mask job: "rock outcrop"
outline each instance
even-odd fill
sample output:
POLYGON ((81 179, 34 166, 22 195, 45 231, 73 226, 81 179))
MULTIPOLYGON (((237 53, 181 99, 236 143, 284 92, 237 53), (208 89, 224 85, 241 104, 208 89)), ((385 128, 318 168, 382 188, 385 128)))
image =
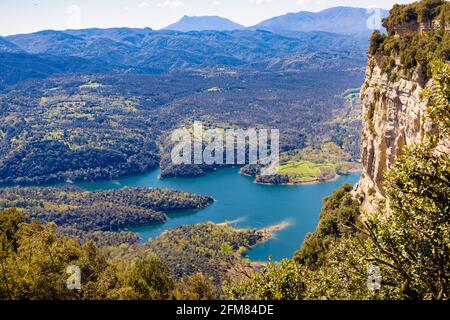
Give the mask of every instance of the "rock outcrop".
POLYGON ((422 22, 420 23, 416 21, 409 22, 401 24, 395 28, 395 34, 398 36, 402 36, 411 32, 424 33, 429 32, 435 30, 443 29, 448 32, 450 31, 450 24, 445 22, 441 20, 433 20, 435 21, 422 22))
POLYGON ((366 74, 366 80, 361 91, 365 118, 362 136, 361 156, 363 169, 361 179, 356 188, 356 195, 365 210, 372 211, 377 207, 377 200, 384 197, 384 192, 382 184, 385 172, 393 165, 397 157, 401 156, 404 147, 416 142, 420 142, 425 138, 425 134, 431 130, 431 126, 427 121, 425 117, 426 104, 420 99, 420 93, 424 87, 428 86, 431 81, 421 85, 422 80, 416 75, 411 79, 404 78, 391 82, 388 75, 383 73, 373 57, 370 61, 366 74))
POLYGON ((450 4, 444 1, 434 0, 426 0, 408 5, 395 6, 385 24, 389 35, 374 34, 372 41, 365 82, 361 90, 361 95, 364 111, 364 126, 362 134, 361 156, 362 160, 362 176, 354 191, 354 195, 359 201, 363 209, 369 212, 374 211, 385 195, 383 184, 386 170, 392 167, 396 159, 401 156, 404 151, 404 147, 424 140, 427 134, 431 132, 432 126, 426 116, 426 104, 420 96, 423 89, 432 85, 432 81, 429 77, 429 68, 434 59, 449 60, 446 54, 436 54, 437 50, 431 53, 423 50, 434 50, 430 48, 444 48, 443 52, 450 50, 448 36, 449 29, 450 4), (428 49, 418 48, 418 43, 429 45, 428 49), (432 53, 436 55, 424 62, 423 56, 429 57, 432 53), (411 17, 421 18, 420 22, 411 17), (432 17, 429 21, 425 17, 432 17))

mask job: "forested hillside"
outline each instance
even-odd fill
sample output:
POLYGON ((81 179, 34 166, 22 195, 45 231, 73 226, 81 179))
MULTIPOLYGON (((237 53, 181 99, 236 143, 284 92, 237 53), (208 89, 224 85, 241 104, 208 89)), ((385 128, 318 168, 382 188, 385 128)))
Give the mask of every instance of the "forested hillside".
POLYGON ((350 122, 345 117, 354 107, 348 105, 343 94, 349 89, 358 88, 362 81, 368 43, 367 37, 313 31, 284 35, 262 30, 211 30, 183 32, 166 30, 156 31, 149 28, 92 28, 88 29, 59 31, 49 30, 0 38, 0 184, 44 184, 68 181, 90 181, 114 179, 143 173, 161 166, 165 177, 202 175, 213 168, 207 167, 191 169, 172 167, 167 163, 167 137, 171 130, 182 125, 190 125, 193 120, 207 122, 210 126, 250 128, 261 126, 280 129, 282 152, 307 147, 319 148, 323 142, 333 141, 356 159, 359 153, 360 114, 350 122))
POLYGON ((253 272, 250 262, 242 258, 242 255, 249 249, 258 243, 266 239, 266 235, 263 231, 249 230, 236 230, 226 225, 216 225, 212 223, 198 224, 200 225, 185 226, 170 230, 164 233, 159 237, 148 242, 148 247, 160 257, 164 261, 165 261, 176 277, 180 278, 194 274, 201 273, 213 278, 218 285, 225 280, 230 280, 233 276, 242 277, 253 272))
POLYGON ((294 33, 288 36, 260 30, 182 32, 127 28, 44 31, 0 39, 0 262, 0 300, 160 300, 207 299, 294 300, 366 299, 445 300, 450 299, 450 78, 449 3, 441 0, 425 0, 411 4, 394 6, 384 24, 387 34, 376 32, 371 37, 365 83, 361 89, 363 116, 359 110, 358 89, 362 83, 366 44, 362 39, 322 32, 294 33), (213 203, 213 198, 175 190, 131 188, 90 192, 76 187, 48 187, 47 184, 110 180, 144 173, 161 166, 161 177, 201 176, 217 166, 172 166, 168 155, 172 146, 167 137, 177 127, 192 128, 194 121, 202 121, 206 127, 229 128, 274 128, 280 130, 281 163, 280 174, 269 178, 259 177, 259 166, 244 166, 242 172, 256 177, 257 182, 279 184, 326 181, 357 167, 362 139, 362 177, 356 188, 346 184, 324 199, 317 230, 307 236, 293 258, 252 264, 245 256, 246 251, 272 237, 271 230, 233 229, 227 224, 202 223, 170 229, 144 244, 128 229, 166 222, 169 212, 201 209, 213 203), (67 266, 80 267, 82 287, 73 291, 67 287, 67 266), (361 117, 365 128, 360 139, 361 117))
POLYGON ((191 126, 192 118, 214 127, 233 126, 244 129, 261 126, 280 129, 280 148, 284 151, 302 148, 306 146, 320 146, 323 142, 331 140, 354 155, 358 154, 360 120, 358 115, 353 121, 347 121, 346 115, 356 106, 348 103, 341 95, 349 88, 357 87, 361 80, 359 73, 320 72, 276 73, 242 72, 238 70, 216 71, 212 72, 180 73, 160 75, 144 75, 62 76, 43 81, 26 81, 0 95, 0 184, 38 184, 71 181, 84 181, 107 180, 146 172, 157 167, 167 148, 165 142, 172 129, 182 125, 191 126), (349 139, 343 139, 343 135, 348 135, 349 139))
POLYGON ((88 192, 76 187, 68 187, 64 188, 12 188, 0 189, 0 209, 7 208, 15 208, 20 209, 28 215, 29 219, 55 223, 59 226, 58 233, 73 236, 83 241, 90 240, 98 241, 99 244, 115 242, 127 242, 134 243, 140 240, 136 234, 118 232, 114 233, 108 231, 123 231, 129 228, 146 226, 165 222, 167 218, 165 213, 190 210, 196 210, 206 207, 214 201, 211 197, 201 196, 179 191, 156 189, 135 189, 127 188, 119 190, 88 192))
POLYGON ((27 224, 28 216, 15 209, 0 210, 0 254, 1 270, 0 285, 0 299, 25 300, 142 300, 192 299, 201 300, 219 298, 222 293, 219 283, 224 279, 229 279, 228 268, 234 268, 237 276, 245 269, 245 264, 238 254, 263 237, 261 233, 249 230, 235 231, 228 227, 209 224, 179 228, 171 231, 146 245, 135 246, 126 245, 98 248, 91 240, 81 245, 72 238, 58 236, 56 232, 57 227, 53 222, 47 225, 37 221, 27 224), (82 290, 69 290, 66 285, 67 277, 66 269, 69 264, 81 267, 82 290), (207 243, 198 239, 208 239, 207 243))
POLYGON ((183 33, 172 31, 154 31, 148 28, 142 29, 116 28, 114 29, 92 29, 57 31, 48 30, 30 34, 7 36, 6 40, 31 54, 46 54, 56 56, 74 56, 85 59, 101 61, 114 66, 125 66, 138 68, 145 72, 162 72, 170 70, 245 66, 259 64, 263 68, 275 70, 277 61, 284 60, 293 62, 301 58, 303 63, 297 69, 322 67, 328 69, 348 70, 351 68, 360 67, 365 59, 364 51, 367 46, 366 38, 353 39, 342 35, 312 32, 300 34, 296 37, 289 37, 265 31, 238 30, 234 31, 195 31, 183 33))

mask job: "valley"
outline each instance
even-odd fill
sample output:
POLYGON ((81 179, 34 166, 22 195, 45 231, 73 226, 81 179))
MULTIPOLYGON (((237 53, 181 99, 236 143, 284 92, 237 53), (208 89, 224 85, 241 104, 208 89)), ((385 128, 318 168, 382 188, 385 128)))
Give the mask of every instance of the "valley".
POLYGON ((85 247, 93 243, 108 256, 112 264, 144 258, 151 252, 166 264, 172 276, 183 281, 202 274, 217 286, 222 282, 249 276, 268 262, 292 257, 308 233, 315 230, 323 198, 344 182, 356 183, 360 175, 352 170, 359 158, 359 134, 362 124, 360 105, 356 92, 363 80, 368 42, 367 36, 298 30, 290 33, 237 28, 226 21, 223 30, 208 30, 200 26, 209 22, 186 18, 181 23, 160 31, 130 28, 92 29, 57 31, 50 30, 0 38, 0 208, 8 210, 19 209, 30 223, 50 223, 57 237, 73 239, 85 247), (280 146, 283 161, 280 174, 288 176, 288 183, 280 182, 278 176, 269 176, 270 181, 261 181, 259 175, 247 172, 248 166, 226 165, 173 165, 170 156, 172 146, 169 138, 171 131, 182 126, 190 128, 196 120, 211 128, 274 128, 280 130, 280 146), (181 32, 170 29, 186 28, 196 22, 201 30, 181 32), (300 185, 312 181, 322 183, 315 185, 300 185))
MULTIPOLYGON (((317 71, 319 72, 271 73, 244 72, 237 70, 231 74, 216 72, 180 73, 165 75, 93 75, 56 77, 43 81, 26 81, 0 94, 0 184, 36 185, 69 181, 90 181, 115 179, 147 172, 161 166, 165 176, 178 176, 193 175, 168 166, 166 138, 174 128, 197 121, 216 126, 232 126, 240 128, 263 127, 280 129, 280 147, 282 151, 301 149, 310 146, 317 149, 323 143, 331 140, 349 153, 349 158, 358 159, 361 122, 357 103, 350 103, 341 96, 346 89, 357 86, 361 78, 360 73, 317 71), (221 91, 207 91, 215 87, 221 87, 221 91)), ((207 168, 199 168, 194 176, 211 170, 207 168)))
MULTIPOLYGON (((61 28, 0 36, 0 300, 354 300, 448 300, 450 284, 449 207, 450 3, 443 0, 423 0, 386 9, 335 7, 316 12, 303 11, 287 13, 246 26, 216 15, 186 16, 158 30, 145 27, 61 28), (254 136, 223 141, 228 129, 253 132, 254 136), (274 159, 278 171, 264 174, 274 159), (180 128, 186 141, 172 138, 180 128), (255 131, 276 131, 269 138, 255 131), (181 141, 184 161, 179 162, 181 141)), ((184 1, 168 2, 156 6, 163 12, 167 6, 183 12, 184 1)), ((123 9, 129 13, 152 6, 145 2, 123 9)), ((258 10, 276 3, 258 1, 258 10)), ((34 4, 33 10, 39 11, 41 4, 34 4)))
POLYGON ((155 239, 168 230, 187 225, 192 225, 210 222, 221 224, 225 223, 235 229, 252 229, 261 230, 287 222, 288 226, 280 230, 274 230, 272 238, 248 251, 247 255, 253 261, 268 261, 269 257, 276 261, 292 256, 299 247, 307 233, 314 231, 317 224, 322 203, 322 199, 344 183, 355 184, 359 178, 359 173, 354 173, 342 176, 337 180, 327 183, 292 186, 279 186, 255 184, 252 178, 239 174, 239 167, 221 169, 196 178, 176 178, 158 179, 161 170, 156 170, 143 175, 117 180, 101 182, 87 182, 75 183, 76 186, 88 191, 105 190, 119 190, 125 187, 134 188, 150 188, 183 190, 192 194, 206 195, 214 199, 214 202, 200 210, 183 210, 175 212, 167 212, 168 219, 162 224, 147 225, 127 230, 138 234, 141 238, 141 244, 151 239, 155 239))

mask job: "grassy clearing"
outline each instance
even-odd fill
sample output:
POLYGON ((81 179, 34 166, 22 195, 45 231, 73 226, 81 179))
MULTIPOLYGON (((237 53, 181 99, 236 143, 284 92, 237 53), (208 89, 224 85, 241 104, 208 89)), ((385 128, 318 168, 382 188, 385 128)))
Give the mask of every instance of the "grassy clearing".
POLYGON ((288 175, 292 183, 299 182, 304 182, 315 181, 320 180, 322 176, 326 173, 335 172, 335 166, 331 164, 321 164, 315 163, 305 160, 291 160, 286 163, 281 165, 279 170, 279 174, 288 175))
POLYGON ((84 84, 80 86, 80 89, 95 89, 103 87, 103 85, 99 83, 95 82, 89 82, 91 83, 84 84))

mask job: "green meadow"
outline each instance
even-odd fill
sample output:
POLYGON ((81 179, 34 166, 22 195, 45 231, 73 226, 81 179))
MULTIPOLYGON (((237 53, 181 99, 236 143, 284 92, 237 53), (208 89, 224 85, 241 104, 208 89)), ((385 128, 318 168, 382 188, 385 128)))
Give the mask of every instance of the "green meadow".
POLYGON ((315 163, 305 160, 291 160, 286 163, 279 166, 279 174, 288 175, 291 182, 296 183, 309 182, 321 180, 324 175, 335 174, 336 170, 335 165, 331 164, 324 163, 324 164, 315 163))

